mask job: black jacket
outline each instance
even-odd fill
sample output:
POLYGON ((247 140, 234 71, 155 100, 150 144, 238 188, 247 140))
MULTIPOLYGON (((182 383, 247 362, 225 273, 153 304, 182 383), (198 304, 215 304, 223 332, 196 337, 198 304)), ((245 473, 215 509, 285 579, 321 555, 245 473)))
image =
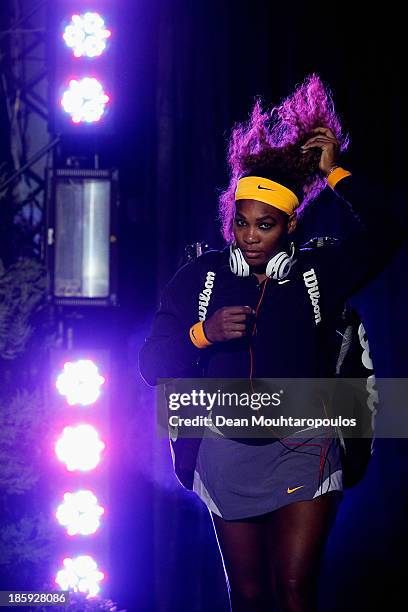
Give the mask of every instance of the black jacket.
MULTIPOLYGON (((256 308, 262 287, 254 276, 236 277, 229 268, 229 250, 210 251, 184 266, 176 273, 163 292, 160 307, 155 317, 151 334, 146 340, 140 352, 139 363, 141 373, 147 384, 156 385, 159 378, 185 378, 203 375, 210 378, 248 378, 250 369, 249 343, 252 344, 253 378, 314 378, 335 376, 339 343, 336 328, 347 298, 373 278, 385 267, 407 235, 408 215, 406 210, 399 211, 399 222, 395 221, 396 211, 387 210, 387 203, 379 203, 368 195, 368 190, 358 190, 364 197, 355 198, 355 178, 345 177, 337 183, 334 191, 359 219, 361 230, 344 240, 322 248, 301 248, 296 251, 296 262, 287 278, 282 281, 269 280, 256 321, 256 336, 215 344, 205 349, 197 349, 189 338, 189 328, 201 318, 207 318, 221 306, 246 305, 256 308)), ((198 442, 190 458, 191 463, 198 448, 198 442)), ((184 440, 182 446, 193 442, 184 440)))

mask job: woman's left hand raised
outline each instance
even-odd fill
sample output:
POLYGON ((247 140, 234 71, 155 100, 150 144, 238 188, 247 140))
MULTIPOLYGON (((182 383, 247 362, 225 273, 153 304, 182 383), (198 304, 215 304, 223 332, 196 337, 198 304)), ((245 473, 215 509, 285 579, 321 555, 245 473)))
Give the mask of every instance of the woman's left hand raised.
POLYGON ((337 166, 337 160, 340 148, 339 142, 330 128, 318 127, 311 131, 316 135, 309 138, 301 148, 303 153, 312 148, 321 148, 321 156, 319 166, 323 173, 327 176, 333 167, 337 166))

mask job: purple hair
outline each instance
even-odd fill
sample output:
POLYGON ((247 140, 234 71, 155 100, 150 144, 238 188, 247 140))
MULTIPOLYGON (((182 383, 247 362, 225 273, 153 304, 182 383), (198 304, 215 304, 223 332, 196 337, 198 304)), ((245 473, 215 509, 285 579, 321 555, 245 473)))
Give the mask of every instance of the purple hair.
POLYGON ((238 180, 243 176, 257 175, 280 182, 295 192, 299 200, 300 204, 296 211, 298 215, 302 214, 309 203, 318 196, 326 184, 319 167, 320 150, 314 148, 303 154, 300 148, 302 144, 312 136, 311 131, 317 127, 326 127, 332 130, 339 142, 341 152, 345 151, 349 144, 349 137, 343 133, 339 118, 336 113, 330 90, 323 83, 317 74, 311 74, 278 106, 269 111, 264 111, 260 100, 256 100, 248 121, 237 124, 233 128, 228 148, 228 162, 230 170, 230 181, 228 187, 221 194, 219 200, 219 217, 221 221, 223 238, 229 243, 234 239, 232 230, 235 211, 235 191, 238 180))

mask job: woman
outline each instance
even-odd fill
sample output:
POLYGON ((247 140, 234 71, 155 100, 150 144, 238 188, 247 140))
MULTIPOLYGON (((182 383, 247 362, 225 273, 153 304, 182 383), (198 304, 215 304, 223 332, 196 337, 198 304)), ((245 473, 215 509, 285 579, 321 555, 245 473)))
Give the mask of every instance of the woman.
MULTIPOLYGON (((229 147, 230 183, 220 198, 220 214, 227 247, 222 251, 210 251, 179 270, 164 291, 152 332, 140 352, 140 370, 148 384, 157 384, 157 378, 180 378, 201 375, 210 378, 314 378, 334 376, 336 369, 335 324, 348 297, 382 269, 406 235, 406 222, 394 227, 394 234, 384 232, 384 217, 374 213, 375 201, 356 201, 351 173, 339 166, 339 154, 348 147, 348 139, 343 133, 329 93, 317 75, 312 75, 278 107, 267 113, 256 103, 249 121, 234 128, 229 147), (363 222, 361 231, 339 245, 316 249, 296 249, 290 239, 303 211, 327 184, 363 222), (377 248, 379 229, 382 237, 381 249, 377 248)), ((309 427, 265 443, 225 436, 221 430, 212 424, 203 427, 196 440, 183 438, 181 429, 170 431, 175 471, 183 485, 194 490, 210 510, 225 567, 233 612, 277 609, 288 612, 315 612, 317 608, 317 579, 325 543, 343 494, 339 440, 309 427)))

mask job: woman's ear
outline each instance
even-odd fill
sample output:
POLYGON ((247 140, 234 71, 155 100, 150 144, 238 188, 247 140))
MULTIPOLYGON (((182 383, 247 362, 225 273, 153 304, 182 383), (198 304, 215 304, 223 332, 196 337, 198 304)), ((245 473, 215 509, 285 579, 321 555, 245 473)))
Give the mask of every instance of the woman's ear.
POLYGON ((287 228, 288 234, 292 233, 295 229, 297 224, 297 218, 296 213, 292 213, 292 214, 289 218, 287 228))

